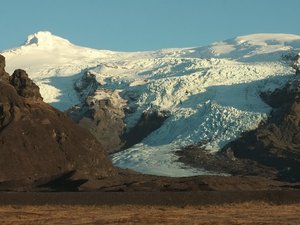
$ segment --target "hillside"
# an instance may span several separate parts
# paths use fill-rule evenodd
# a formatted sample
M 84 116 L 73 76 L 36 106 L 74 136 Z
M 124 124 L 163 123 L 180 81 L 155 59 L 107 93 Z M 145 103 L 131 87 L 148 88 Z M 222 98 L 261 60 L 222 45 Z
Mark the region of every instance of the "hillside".
M 19 47 L 3 52 L 9 63 L 8 71 L 12 73 L 12 68 L 24 68 L 40 88 L 42 96 L 46 102 L 61 110 L 68 110 L 72 107 L 70 114 L 82 127 L 88 127 L 98 140 L 105 140 L 105 150 L 109 152 L 124 149 L 111 156 L 115 165 L 136 170 L 143 173 L 172 176 L 187 176 L 216 173 L 201 169 L 191 168 L 179 162 L 175 152 L 188 145 L 201 143 L 206 151 L 217 152 L 244 132 L 257 128 L 261 121 L 265 120 L 271 111 L 271 107 L 260 98 L 260 92 L 270 92 L 285 85 L 294 73 L 290 65 L 282 60 L 282 56 L 294 52 L 298 52 L 300 47 L 300 36 L 285 34 L 258 34 L 243 36 L 215 43 L 203 47 L 179 49 L 165 49 L 147 52 L 116 52 L 79 47 L 64 39 L 47 32 L 40 32 L 29 36 L 26 42 Z M 157 115 L 162 121 L 151 128 L 142 119 L 152 117 L 147 115 Z M 131 145 L 126 145 L 129 139 L 139 139 L 138 144 L 130 141 Z M 140 132 L 146 125 L 148 132 L 141 135 Z
M 79 183 L 89 179 L 101 178 L 117 174 L 117 170 L 112 166 L 111 162 L 107 159 L 102 147 L 93 137 L 91 134 L 71 121 L 65 114 L 44 103 L 40 94 L 39 89 L 28 77 L 27 73 L 23 70 L 17 70 L 10 76 L 4 71 L 5 59 L 1 55 L 0 80 L 0 152 L 1 156 L 0 161 L 0 188 L 20 186 L 26 189 L 26 185 L 45 183 L 63 175 L 70 174 L 80 177 Z

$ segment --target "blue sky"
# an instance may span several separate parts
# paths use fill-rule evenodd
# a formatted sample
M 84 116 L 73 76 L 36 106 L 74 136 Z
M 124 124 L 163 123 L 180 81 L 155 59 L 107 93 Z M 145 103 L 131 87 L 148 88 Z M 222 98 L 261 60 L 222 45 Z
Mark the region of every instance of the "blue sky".
M 0 42 L 0 50 L 15 47 L 23 43 L 28 35 L 40 31 L 48 30 L 54 34 L 68 39 L 75 44 L 101 49 L 106 49 L 124 51 L 151 50 L 173 47 L 190 47 L 206 45 L 212 42 L 250 33 L 283 33 L 300 34 L 299 12 L 300 0 L 0 0 L 1 9 L 0 20 L 1 37 Z

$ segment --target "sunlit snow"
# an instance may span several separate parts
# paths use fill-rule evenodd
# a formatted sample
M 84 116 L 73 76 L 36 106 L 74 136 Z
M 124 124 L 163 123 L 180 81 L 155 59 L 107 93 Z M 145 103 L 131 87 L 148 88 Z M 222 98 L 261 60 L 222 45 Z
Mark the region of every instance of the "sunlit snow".
M 261 91 L 273 90 L 285 83 L 293 72 L 291 68 L 281 60 L 282 55 L 294 51 L 299 51 L 300 45 L 300 36 L 284 34 L 258 34 L 238 37 L 233 39 L 217 42 L 205 47 L 177 49 L 165 49 L 157 51 L 139 52 L 115 52 L 104 50 L 98 50 L 76 46 L 64 39 L 53 35 L 48 32 L 40 32 L 29 36 L 25 44 L 20 47 L 2 52 L 7 60 L 8 70 L 11 74 L 15 68 L 24 68 L 33 80 L 38 84 L 45 101 L 62 110 L 65 110 L 81 101 L 72 85 L 87 71 L 95 75 L 102 88 L 116 90 L 111 97 L 123 104 L 127 100 L 127 106 L 135 109 L 134 113 L 128 114 L 125 120 L 128 128 L 133 127 L 144 111 L 152 108 L 167 111 L 170 116 L 165 122 L 162 127 L 151 134 L 140 143 L 127 150 L 118 153 L 112 156 L 113 164 L 126 168 L 131 168 L 141 172 L 159 175 L 176 176 L 188 176 L 200 174 L 209 174 L 209 172 L 185 167 L 176 161 L 177 157 L 172 153 L 183 146 L 204 141 L 209 141 L 204 147 L 211 151 L 217 151 L 227 143 L 240 136 L 242 132 L 256 128 L 261 121 L 266 118 L 271 109 L 258 97 Z M 96 93 L 101 97 L 101 89 Z

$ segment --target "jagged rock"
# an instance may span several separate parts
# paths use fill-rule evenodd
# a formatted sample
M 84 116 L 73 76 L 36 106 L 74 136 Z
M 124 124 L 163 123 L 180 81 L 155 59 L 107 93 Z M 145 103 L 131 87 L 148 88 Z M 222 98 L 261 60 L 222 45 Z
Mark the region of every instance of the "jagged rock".
M 288 107 L 288 105 L 300 99 L 300 74 L 296 74 L 295 77 L 291 78 L 284 87 L 279 89 L 279 88 L 272 92 L 267 92 L 261 93 L 261 97 L 267 104 L 276 109 L 276 108 L 280 108 L 282 109 Z
M 0 184 L 7 181 L 14 182 L 18 182 L 22 185 L 46 178 L 50 179 L 73 171 L 77 174 L 81 174 L 81 178 L 89 179 L 90 177 L 97 178 L 109 176 L 116 174 L 116 169 L 112 166 L 111 162 L 107 159 L 102 147 L 91 134 L 71 121 L 64 113 L 58 111 L 42 101 L 37 87 L 28 77 L 25 71 L 17 70 L 10 79 L 11 82 L 14 86 L 7 82 L 0 81 L 0 169 Z
M 82 104 L 76 106 L 67 111 L 68 115 L 81 126 L 87 129 L 96 137 L 98 141 L 102 143 L 106 151 L 110 153 L 128 148 L 141 141 L 152 132 L 160 127 L 168 116 L 166 112 L 160 112 L 159 110 L 155 109 L 150 110 L 143 113 L 135 126 L 125 129 L 126 128 L 124 120 L 125 113 L 131 113 L 135 110 L 134 106 L 129 104 L 132 100 L 136 100 L 139 93 L 130 91 L 123 93 L 121 98 L 118 91 L 107 90 L 101 87 L 101 84 L 97 80 L 95 75 L 87 70 L 80 79 L 75 82 L 74 87 L 81 98 Z
M 230 148 L 236 158 L 244 158 L 253 160 L 263 165 L 273 168 L 277 170 L 281 179 L 292 181 L 300 181 L 300 101 L 299 97 L 300 91 L 300 78 L 297 74 L 291 81 L 289 81 L 283 89 L 277 90 L 269 95 L 263 94 L 265 101 L 274 108 L 268 120 L 260 125 L 256 130 L 243 134 L 242 137 L 226 146 L 224 149 Z
M 19 97 L 15 90 L 12 86 L 7 83 L 0 81 L 1 92 L 0 97 L 0 131 L 6 127 L 9 123 L 13 121 L 14 117 L 16 119 L 18 119 L 19 115 L 18 117 L 19 108 L 25 107 L 25 105 Z
M 168 113 L 164 111 L 160 111 L 156 109 L 144 111 L 141 117 L 137 123 L 130 131 L 123 136 L 126 141 L 124 148 L 128 148 L 140 142 L 141 141 L 151 133 L 157 129 L 161 127 L 165 120 L 169 117 Z
M 214 154 L 210 154 L 204 151 L 199 146 L 189 146 L 178 153 L 180 157 L 180 161 L 190 165 L 220 172 L 227 172 L 236 175 L 254 175 L 278 178 L 287 181 L 300 181 L 300 98 L 300 75 L 296 74 L 282 89 L 277 89 L 271 93 L 262 93 L 261 96 L 266 103 L 273 107 L 273 109 L 267 121 L 263 121 L 257 129 L 245 133 L 238 139 L 228 144 L 218 153 Z
M 128 148 L 141 141 L 152 132 L 160 127 L 168 117 L 167 112 L 161 112 L 156 109 L 154 109 L 143 112 L 140 118 L 137 122 L 137 124 L 126 131 L 124 121 L 125 113 L 131 113 L 134 106 L 128 106 L 128 102 L 137 97 L 138 93 L 132 92 L 126 92 L 125 95 L 127 100 L 120 96 L 118 91 L 107 90 L 101 87 L 101 86 L 96 79 L 95 75 L 89 72 L 85 72 L 82 78 L 76 81 L 74 86 L 82 100 L 83 104 L 74 107 L 67 111 L 69 116 L 81 126 L 87 129 L 96 137 L 98 141 L 102 143 L 106 151 L 110 153 Z
M 5 61 L 5 57 L 1 55 L 0 56 L 0 82 L 1 80 L 4 81 L 8 81 L 9 79 L 9 74 L 5 72 L 5 68 L 4 70 L 6 64 Z
M 87 71 L 88 72 L 85 72 L 83 76 L 74 83 L 74 88 L 79 94 L 81 98 L 85 100 L 87 97 L 93 95 L 99 86 L 99 84 L 96 79 L 95 75 Z
M 99 142 L 102 143 L 104 150 L 109 153 L 119 150 L 123 146 L 123 142 L 121 138 L 123 134 L 125 125 L 123 119 L 125 116 L 123 109 L 124 101 L 119 95 L 117 91 L 112 91 L 103 89 L 99 89 L 100 85 L 97 81 L 95 75 L 89 72 L 85 72 L 81 78 L 75 82 L 74 87 L 83 102 L 79 105 L 72 108 L 66 112 L 70 117 L 82 127 L 90 131 Z
M 85 102 L 82 106 L 77 108 L 75 107 L 71 109 L 68 113 L 70 117 L 77 122 L 80 126 L 85 128 L 89 130 L 103 146 L 106 152 L 110 153 L 119 150 L 124 144 L 121 138 L 124 132 L 125 126 L 123 119 L 125 115 L 124 113 L 122 104 L 119 104 L 121 100 L 117 93 L 107 90 L 101 90 L 101 93 L 95 94 L 92 98 L 92 96 L 87 97 Z
M 152 132 L 159 128 L 168 117 L 169 116 L 167 112 L 161 111 L 154 109 L 143 112 L 136 125 L 125 133 L 125 124 L 123 120 L 125 116 L 126 105 L 126 101 L 122 99 L 116 91 L 102 89 L 98 89 L 91 92 L 87 91 L 93 96 L 87 96 L 84 104 L 73 108 L 67 112 L 69 116 L 81 126 L 89 130 L 97 139 L 103 145 L 106 152 L 111 153 L 128 148 L 141 141 Z M 76 85 L 78 90 L 93 90 L 95 87 L 94 78 L 89 75 L 89 82 L 79 81 L 81 82 Z M 78 88 L 83 86 L 86 88 Z M 84 98 L 87 94 L 83 94 Z M 90 85 L 86 84 L 90 83 Z
M 0 72 L 2 75 L 2 73 L 6 71 L 4 69 L 6 65 L 5 61 L 5 57 L 1 55 L 0 56 Z
M 27 98 L 31 98 L 37 100 L 43 100 L 39 91 L 39 87 L 30 79 L 29 79 L 28 75 L 25 70 L 17 69 L 19 70 L 15 70 L 13 74 L 9 79 L 11 85 L 14 86 L 18 94 L 23 97 Z

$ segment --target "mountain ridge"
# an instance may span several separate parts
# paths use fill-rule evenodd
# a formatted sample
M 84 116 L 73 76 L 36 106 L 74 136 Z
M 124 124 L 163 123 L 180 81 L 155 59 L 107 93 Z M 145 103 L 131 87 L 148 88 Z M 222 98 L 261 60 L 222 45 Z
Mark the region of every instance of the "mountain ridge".
M 41 89 L 41 93 L 45 101 L 62 110 L 66 110 L 75 105 L 82 107 L 88 101 L 109 100 L 114 108 L 121 108 L 125 113 L 124 123 L 126 132 L 135 127 L 142 116 L 146 112 L 167 112 L 169 116 L 159 128 L 151 133 L 138 144 L 131 148 L 113 155 L 113 162 L 122 167 L 135 169 L 145 173 L 175 176 L 187 176 L 210 173 L 207 171 L 201 171 L 188 168 L 177 162 L 174 152 L 184 146 L 210 140 L 204 147 L 212 152 L 216 151 L 229 142 L 248 130 L 255 129 L 262 120 L 266 119 L 272 109 L 260 99 L 260 91 L 271 91 L 284 85 L 294 72 L 290 65 L 282 60 L 282 55 L 299 51 L 300 36 L 281 34 L 257 34 L 244 36 L 215 43 L 205 47 L 175 49 L 141 52 L 114 52 L 88 49 L 74 46 L 56 51 L 40 48 L 34 44 L 22 47 L 17 50 L 3 52 L 12 67 L 22 67 L 27 70 L 33 79 Z M 88 73 L 92 75 L 98 84 L 97 88 L 92 92 L 86 91 L 89 96 L 79 94 L 74 88 L 74 84 Z
M 268 179 L 260 177 L 231 177 L 203 176 L 187 178 L 181 178 L 159 177 L 140 174 L 134 172 L 113 167 L 105 155 L 101 145 L 87 132 L 71 121 L 62 113 L 43 102 L 36 85 L 28 78 L 28 74 L 23 70 L 19 69 L 6 79 L 4 57 L 0 56 L 0 85 L 1 89 L 0 98 L 0 150 L 1 154 L 0 165 L 0 191 L 26 192 L 73 191 L 91 191 L 106 192 L 133 192 L 140 191 L 144 192 L 163 191 L 201 191 L 224 190 L 291 190 L 297 187 L 293 184 Z

